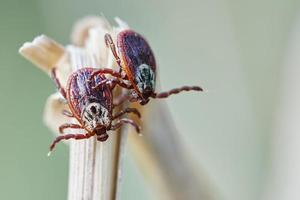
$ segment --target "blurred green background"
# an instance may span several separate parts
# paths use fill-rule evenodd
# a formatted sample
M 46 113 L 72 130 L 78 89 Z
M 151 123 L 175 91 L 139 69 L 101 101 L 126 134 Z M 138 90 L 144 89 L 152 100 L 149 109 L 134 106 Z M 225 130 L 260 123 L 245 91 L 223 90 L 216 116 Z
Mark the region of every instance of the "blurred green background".
M 0 199 L 22 199 L 39 200 L 66 199 L 67 193 L 68 165 L 68 148 L 64 145 L 59 145 L 54 155 L 50 159 L 46 156 L 49 144 L 53 137 L 49 130 L 43 125 L 42 114 L 46 98 L 55 91 L 54 85 L 49 78 L 18 54 L 18 48 L 26 41 L 30 41 L 36 36 L 43 33 L 64 44 L 68 44 L 70 31 L 74 22 L 86 15 L 105 15 L 112 23 L 115 16 L 119 16 L 128 23 L 131 27 L 145 36 L 151 44 L 158 61 L 162 88 L 167 89 L 186 84 L 199 84 L 209 91 L 200 95 L 178 95 L 167 100 L 178 127 L 197 160 L 215 185 L 224 200 L 248 200 L 259 199 L 264 189 L 269 167 L 269 138 L 271 133 L 274 112 L 278 103 L 279 74 L 288 37 L 300 7 L 299 0 L 257 0 L 249 1 L 227 0 L 154 0 L 150 1 L 140 0 L 89 0 L 85 1 L 75 0 L 0 0 L 0 89 L 1 93 L 0 104 L 0 123 L 1 127 L 0 154 Z M 151 199 L 151 193 L 128 151 L 126 156 L 122 199 Z

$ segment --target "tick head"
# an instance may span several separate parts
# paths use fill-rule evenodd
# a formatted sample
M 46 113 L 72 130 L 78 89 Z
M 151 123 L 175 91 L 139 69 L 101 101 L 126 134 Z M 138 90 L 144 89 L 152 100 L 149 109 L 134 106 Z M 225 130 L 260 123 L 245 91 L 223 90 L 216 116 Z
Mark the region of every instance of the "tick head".
M 140 99 L 139 103 L 142 105 L 144 105 L 148 103 L 150 99 L 148 98 L 146 99 Z
M 146 64 L 141 64 L 137 69 L 135 79 L 138 90 L 140 102 L 143 106 L 145 104 L 149 101 L 149 97 L 154 93 L 155 87 L 155 74 L 154 72 L 150 66 Z
M 83 122 L 85 127 L 90 131 L 96 131 L 96 130 L 105 128 L 110 126 L 111 122 L 111 115 L 107 109 L 99 103 L 93 102 L 94 103 L 89 103 L 84 109 L 82 112 L 81 118 Z
M 98 134 L 97 132 L 97 140 L 101 142 L 103 142 L 107 140 L 109 136 L 108 135 L 106 132 L 104 133 Z

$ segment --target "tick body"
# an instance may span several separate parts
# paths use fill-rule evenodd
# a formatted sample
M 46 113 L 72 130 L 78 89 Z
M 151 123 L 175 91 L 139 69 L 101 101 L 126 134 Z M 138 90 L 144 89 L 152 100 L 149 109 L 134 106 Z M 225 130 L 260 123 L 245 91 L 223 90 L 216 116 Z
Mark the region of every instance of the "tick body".
M 92 75 L 101 74 L 109 74 L 116 78 L 129 81 L 125 88 L 132 90 L 128 98 L 132 101 L 138 101 L 141 105 L 147 104 L 150 98 L 165 98 L 173 94 L 176 94 L 182 91 L 188 91 L 192 90 L 197 91 L 202 91 L 202 88 L 198 86 L 184 86 L 180 88 L 173 89 L 167 92 L 157 93 L 155 92 L 156 78 L 157 68 L 155 58 L 150 46 L 143 36 L 132 30 L 125 30 L 120 32 L 117 36 L 117 50 L 110 35 L 106 34 L 104 39 L 107 45 L 111 50 L 120 68 L 120 72 L 108 73 L 103 68 L 97 71 Z
M 115 130 L 121 127 L 123 124 L 128 123 L 134 126 L 137 132 L 141 131 L 138 125 L 130 119 L 124 118 L 120 119 L 121 116 L 126 113 L 134 113 L 140 117 L 140 114 L 137 109 L 131 108 L 127 108 L 113 116 L 113 110 L 115 106 L 113 103 L 113 96 L 112 91 L 116 84 L 122 84 L 121 82 L 106 79 L 104 75 L 99 74 L 92 77 L 93 72 L 97 69 L 89 68 L 84 68 L 75 72 L 69 77 L 66 89 L 66 91 L 61 85 L 56 76 L 55 69 L 52 72 L 52 76 L 60 92 L 67 102 L 70 111 L 64 111 L 63 114 L 69 117 L 75 118 L 79 124 L 74 124 L 68 123 L 60 126 L 59 130 L 63 135 L 58 136 L 53 142 L 50 147 L 50 152 L 54 149 L 55 145 L 62 140 L 74 138 L 75 139 L 84 139 L 89 138 L 95 135 L 97 136 L 97 140 L 102 142 L 108 139 L 107 130 Z M 80 129 L 85 130 L 86 134 L 64 134 L 65 128 Z M 115 120 L 119 120 L 115 123 L 111 123 Z
M 117 40 L 117 44 L 122 65 L 121 65 L 126 73 L 126 74 L 134 89 L 137 93 L 139 97 L 145 101 L 154 94 L 155 90 L 156 76 L 156 64 L 154 55 L 149 45 L 143 37 L 134 31 L 129 30 L 125 31 L 119 33 Z

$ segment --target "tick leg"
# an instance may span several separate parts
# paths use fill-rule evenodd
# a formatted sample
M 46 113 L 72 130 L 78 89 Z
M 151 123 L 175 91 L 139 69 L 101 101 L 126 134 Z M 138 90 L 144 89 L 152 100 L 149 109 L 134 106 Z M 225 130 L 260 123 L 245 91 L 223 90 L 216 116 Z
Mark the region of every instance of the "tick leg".
M 91 82 L 94 77 L 100 74 L 100 75 L 103 74 L 108 74 L 116 78 L 118 78 L 122 79 L 127 80 L 127 79 L 126 75 L 122 75 L 122 73 L 109 68 L 101 68 L 103 69 L 99 69 L 93 72 L 90 77 L 88 81 L 89 82 Z
M 105 34 L 104 38 L 105 40 L 106 46 L 109 46 L 116 60 L 116 61 L 120 68 L 120 70 L 122 69 L 121 65 L 121 61 L 117 53 L 115 45 L 110 34 Z
M 132 113 L 136 115 L 140 118 L 141 118 L 141 115 L 139 111 L 135 108 L 126 108 L 126 109 L 119 112 L 119 113 L 112 117 L 113 120 L 118 118 L 123 115 L 127 113 Z
M 56 85 L 56 87 L 57 87 L 59 91 L 66 100 L 66 92 L 64 88 L 62 86 L 58 78 L 57 77 L 56 72 L 56 68 L 53 68 L 51 71 L 51 77 Z
M 113 78 L 112 83 L 111 89 L 112 89 L 117 85 L 118 85 L 123 88 L 128 89 L 133 89 L 133 86 L 131 85 L 126 84 L 122 79 L 114 79 Z
M 64 132 L 63 133 L 64 129 L 68 128 L 79 129 L 83 129 L 82 126 L 81 126 L 77 124 L 65 123 L 66 124 L 62 124 L 59 128 L 59 131 L 62 135 Z
M 101 82 L 96 85 L 97 86 L 92 87 L 93 90 L 97 89 L 105 85 L 110 85 L 112 81 L 112 80 L 108 78 L 101 81 Z
M 49 157 L 51 153 L 54 149 L 57 143 L 58 143 L 62 140 L 77 139 L 75 140 L 85 139 L 89 138 L 95 134 L 88 133 L 86 134 L 68 134 L 59 136 L 55 138 L 55 139 L 50 146 L 50 152 L 48 154 Z
M 114 130 L 119 129 L 122 125 L 126 124 L 130 124 L 135 128 L 137 133 L 141 133 L 140 132 L 141 127 L 136 124 L 133 120 L 125 118 L 118 120 L 118 122 L 114 125 L 111 126 L 110 130 Z
M 67 110 L 63 110 L 62 113 L 64 115 L 68 117 L 74 117 L 74 116 L 71 112 Z
M 116 85 L 118 85 L 123 88 L 128 89 L 133 89 L 133 86 L 127 84 L 123 81 L 122 80 L 122 79 L 113 78 L 109 78 L 107 79 L 106 79 L 97 84 L 94 88 L 93 86 L 93 89 L 97 89 L 102 86 L 106 84 L 110 84 L 110 89 L 113 90 Z
M 113 108 L 114 108 L 122 104 L 126 101 L 128 100 L 130 102 L 137 102 L 138 100 L 137 98 L 129 94 L 124 94 L 122 95 L 121 95 L 118 97 L 117 98 L 113 104 Z
M 91 74 L 91 78 L 94 78 L 96 75 L 101 74 L 109 74 L 114 77 L 121 78 L 123 78 L 121 73 L 118 72 L 112 69 L 108 68 L 101 68 L 103 69 L 98 69 Z
M 176 88 L 166 92 L 156 93 L 151 96 L 153 98 L 166 98 L 171 95 L 173 94 L 177 94 L 183 91 L 203 91 L 203 89 L 201 87 L 197 86 L 184 86 L 180 88 Z

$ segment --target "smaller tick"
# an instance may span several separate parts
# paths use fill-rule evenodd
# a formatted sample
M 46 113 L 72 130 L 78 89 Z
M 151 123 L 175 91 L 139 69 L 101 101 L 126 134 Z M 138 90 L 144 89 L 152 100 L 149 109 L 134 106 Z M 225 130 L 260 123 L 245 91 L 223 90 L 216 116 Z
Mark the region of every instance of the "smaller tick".
M 127 113 L 133 113 L 139 117 L 141 116 L 138 110 L 134 108 L 127 108 L 114 115 L 113 110 L 117 105 L 113 103 L 113 97 L 112 90 L 117 84 L 122 85 L 122 82 L 117 80 L 107 79 L 103 75 L 99 74 L 91 76 L 97 70 L 93 68 L 83 68 L 71 74 L 68 80 L 66 89 L 63 88 L 56 75 L 56 70 L 55 67 L 52 71 L 52 77 L 58 89 L 67 102 L 70 111 L 65 110 L 61 113 L 69 117 L 77 119 L 79 124 L 69 123 L 64 124 L 59 127 L 59 132 L 63 135 L 57 136 L 50 146 L 49 156 L 54 149 L 57 143 L 63 140 L 67 140 L 72 138 L 77 140 L 90 138 L 95 135 L 97 136 L 97 140 L 103 142 L 107 140 L 109 136 L 108 137 L 107 131 L 111 130 L 115 130 L 119 128 L 124 124 L 131 124 L 136 130 L 138 134 L 140 132 L 140 128 L 133 120 L 126 118 L 119 118 Z M 81 129 L 87 132 L 84 134 L 64 134 L 64 130 L 68 128 L 77 129 Z M 114 123 L 111 123 L 116 120 L 118 120 Z

